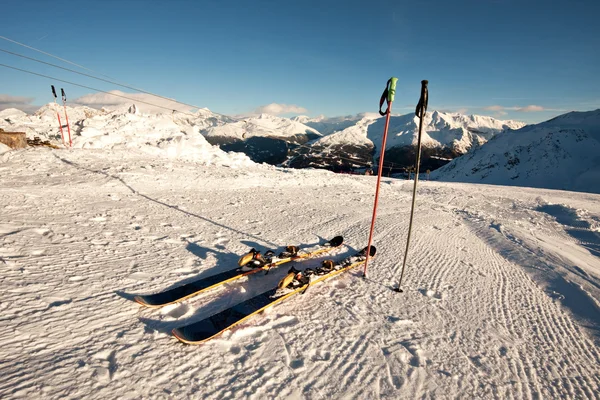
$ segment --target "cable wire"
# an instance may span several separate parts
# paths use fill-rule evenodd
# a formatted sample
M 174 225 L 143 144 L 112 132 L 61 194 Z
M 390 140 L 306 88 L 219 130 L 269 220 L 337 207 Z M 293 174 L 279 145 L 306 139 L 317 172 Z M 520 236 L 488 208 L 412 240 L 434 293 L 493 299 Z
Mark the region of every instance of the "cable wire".
M 64 80 L 38 73 L 7 65 L 1 63 L 0 66 L 1 66 L 15 70 L 42 77 L 55 80 L 66 83 L 76 86 L 99 92 L 122 98 L 136 102 L 145 104 L 164 109 L 171 111 L 177 111 L 171 108 L 162 106 L 144 101 L 138 99 L 134 99 L 129 97 L 120 95 L 102 90 L 87 86 Z M 178 111 L 178 112 L 188 115 L 193 116 L 197 115 L 188 112 Z
M 1 63 L 0 66 L 42 77 L 55 80 L 117 97 L 163 109 L 180 113 L 191 116 L 196 116 L 195 114 L 178 110 L 141 100 L 113 93 L 99 89 L 64 80 L 46 75 L 7 65 Z M 149 92 L 116 82 L 100 78 L 40 60 L 9 51 L 1 48 L 0 51 L 23 58 L 81 75 L 134 90 L 180 104 L 194 108 L 201 109 L 201 107 L 185 103 Z M 95 71 L 55 56 L 4 37 L 0 35 L 0 38 L 13 42 L 34 50 L 93 72 Z M 368 163 L 340 156 L 337 156 L 337 158 L 368 167 L 372 167 L 374 163 Z M 237 122 L 248 122 L 244 119 L 237 118 L 211 111 L 211 113 L 228 118 Z M 384 162 L 384 166 L 391 168 L 398 166 L 397 168 L 403 168 L 398 164 L 388 162 Z M 293 150 L 300 148 L 312 149 L 312 147 L 305 145 L 297 145 Z M 277 132 L 277 130 L 270 128 L 261 126 L 260 128 L 272 132 Z M 302 156 L 302 153 L 297 156 Z
M 5 37 L 4 36 L 0 36 L 0 38 L 27 48 L 41 53 L 51 57 L 67 63 L 92 72 L 94 72 L 107 77 L 111 79 L 111 77 L 104 75 L 96 71 L 90 69 L 83 66 L 70 61 L 51 54 L 35 48 L 16 41 Z
M 23 55 L 6 50 L 0 48 L 0 51 L 19 57 L 23 58 L 47 65 L 80 75 L 119 86 L 136 91 L 147 94 L 170 101 L 180 104 L 188 106 L 194 108 L 201 109 L 201 107 L 194 105 L 186 103 L 181 102 L 176 100 L 152 93 L 147 91 L 113 81 L 101 78 L 88 74 L 80 72 L 67 68 L 54 64 Z

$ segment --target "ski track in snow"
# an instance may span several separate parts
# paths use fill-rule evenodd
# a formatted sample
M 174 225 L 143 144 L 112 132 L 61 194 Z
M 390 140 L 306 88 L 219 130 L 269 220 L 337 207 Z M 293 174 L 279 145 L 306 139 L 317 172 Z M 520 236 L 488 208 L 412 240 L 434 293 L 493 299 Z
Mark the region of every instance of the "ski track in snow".
M 130 398 L 285 399 L 510 398 L 598 398 L 600 383 L 599 320 L 585 320 L 577 308 L 560 298 L 577 295 L 599 305 L 600 277 L 597 234 L 600 218 L 600 195 L 531 189 L 421 182 L 403 295 L 390 290 L 396 284 L 405 246 L 412 182 L 386 179 L 383 184 L 374 242 L 379 252 L 369 267 L 369 279 L 362 279 L 361 267 L 319 284 L 199 347 L 182 345 L 169 334 L 172 328 L 200 320 L 273 287 L 288 269 L 289 265 L 230 284 L 189 300 L 156 310 L 142 308 L 132 301 L 133 295 L 151 293 L 234 267 L 238 257 L 250 247 L 280 249 L 289 244 L 311 244 L 342 233 L 346 245 L 326 257 L 339 258 L 366 245 L 375 178 L 335 175 L 325 171 L 285 170 L 262 166 L 241 170 L 133 155 L 122 152 L 36 150 L 17 152 L 3 163 L 0 196 L 0 262 L 1 274 L 0 398 Z M 577 293 L 560 293 L 552 284 L 561 279 L 572 284 Z M 317 266 L 322 258 L 295 264 L 301 268 Z

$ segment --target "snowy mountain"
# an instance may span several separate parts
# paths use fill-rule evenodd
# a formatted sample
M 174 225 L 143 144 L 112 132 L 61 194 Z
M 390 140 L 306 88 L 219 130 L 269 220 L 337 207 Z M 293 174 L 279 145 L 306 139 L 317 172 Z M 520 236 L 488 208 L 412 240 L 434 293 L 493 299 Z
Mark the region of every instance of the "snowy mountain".
M 285 161 L 288 157 L 289 148 L 322 137 L 318 131 L 297 121 L 265 114 L 254 117 L 250 117 L 243 120 L 209 128 L 202 131 L 209 143 L 217 145 L 226 151 L 243 152 L 256 162 L 265 162 L 271 164 L 279 164 Z
M 296 121 L 313 128 L 325 136 L 335 132 L 341 131 L 354 125 L 355 125 L 364 118 L 371 116 L 374 118 L 378 118 L 380 114 L 372 113 L 360 113 L 362 114 L 327 118 L 323 116 L 320 116 L 313 118 L 306 116 L 300 116 L 292 117 L 291 120 Z
M 135 105 L 128 105 L 113 109 L 94 109 L 87 107 L 67 107 L 73 148 L 100 149 L 131 149 L 159 156 L 187 159 L 230 166 L 248 165 L 254 163 L 243 153 L 228 153 L 210 144 L 200 132 L 204 128 L 226 123 L 230 121 L 227 117 L 222 117 L 204 109 L 192 114 L 142 114 Z M 60 117 L 66 142 L 68 142 L 68 132 L 64 108 L 54 103 L 49 103 L 30 116 L 16 109 L 4 110 L 0 112 L 0 128 L 9 131 L 25 132 L 29 138 L 39 137 L 43 140 L 48 140 L 57 145 L 63 145 L 59 127 L 57 113 Z
M 326 137 L 311 144 L 311 149 L 299 149 L 298 154 L 287 163 L 291 166 L 326 166 L 332 164 L 332 155 L 343 156 L 346 160 L 337 159 L 333 165 L 341 165 L 341 168 L 351 168 L 357 165 L 346 159 L 350 158 L 364 166 L 371 163 L 372 158 L 378 159 L 380 152 L 380 145 L 384 129 L 385 118 L 373 113 L 337 119 L 301 119 L 309 126 L 318 126 L 330 133 L 331 139 Z M 503 121 L 490 117 L 433 111 L 427 113 L 424 121 L 422 167 L 428 169 L 435 169 L 446 163 L 451 159 L 468 152 L 472 147 L 481 145 L 498 133 L 523 127 L 525 123 L 514 121 Z M 392 166 L 392 171 L 415 165 L 415 147 L 418 136 L 419 119 L 413 113 L 400 116 L 391 116 L 390 121 L 386 149 L 386 164 Z
M 168 153 L 179 155 L 197 152 L 192 148 L 204 148 L 209 144 L 220 147 L 222 151 L 243 153 L 255 162 L 286 165 L 297 168 L 314 167 L 345 171 L 370 167 L 379 154 L 384 119 L 374 112 L 334 118 L 310 118 L 303 116 L 290 119 L 265 114 L 240 120 L 213 113 L 207 109 L 201 109 L 194 113 L 172 113 L 144 114 L 133 104 L 111 109 L 98 110 L 87 107 L 67 107 L 74 146 L 87 148 L 126 147 L 141 147 L 153 153 L 169 147 Z M 434 169 L 474 147 L 484 143 L 497 133 L 521 127 L 525 124 L 513 121 L 501 121 L 490 117 L 468 116 L 435 111 L 426 115 L 423 148 L 423 168 Z M 12 109 L 1 111 L 0 127 L 10 131 L 24 131 L 31 137 L 35 136 L 61 144 L 61 137 L 57 120 L 57 112 L 61 117 L 64 134 L 68 135 L 63 107 L 50 102 L 31 115 Z M 386 157 L 386 162 L 396 171 L 414 164 L 414 150 L 419 120 L 412 114 L 391 117 Z
M 316 167 L 341 171 L 348 171 L 367 167 L 372 164 L 374 148 L 372 141 L 368 139 L 366 133 L 369 126 L 380 116 L 370 115 L 357 116 L 353 118 L 345 117 L 338 119 L 319 120 L 319 122 L 305 121 L 308 126 L 319 126 L 329 134 L 304 146 L 293 149 L 284 165 L 296 168 Z
M 536 125 L 531 125 L 515 131 L 508 131 L 496 136 L 486 144 L 459 158 L 432 174 L 433 178 L 441 180 L 549 188 L 600 193 L 600 110 L 585 112 L 571 112 Z

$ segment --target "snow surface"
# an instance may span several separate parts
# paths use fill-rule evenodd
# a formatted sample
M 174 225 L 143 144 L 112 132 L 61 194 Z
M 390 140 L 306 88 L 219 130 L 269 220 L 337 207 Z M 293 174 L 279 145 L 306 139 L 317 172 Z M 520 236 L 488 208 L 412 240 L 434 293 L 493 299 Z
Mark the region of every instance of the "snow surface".
M 226 119 L 203 109 L 194 114 L 142 114 L 135 105 L 126 105 L 112 110 L 106 109 L 98 110 L 87 107 L 67 107 L 67 114 L 69 118 L 73 148 L 98 149 L 129 149 L 144 152 L 157 157 L 177 158 L 206 163 L 231 166 L 235 168 L 254 164 L 244 153 L 225 152 L 217 147 L 210 145 L 199 131 L 207 127 L 226 123 Z M 61 136 L 57 114 L 60 115 L 65 139 L 68 144 L 68 131 L 63 107 L 53 103 L 49 103 L 30 116 L 13 109 L 0 112 L 0 127 L 7 131 L 24 131 L 29 139 L 36 136 L 62 146 Z
M 497 134 L 510 129 L 515 129 L 523 127 L 525 123 L 510 120 L 504 121 L 489 117 L 472 115 L 468 116 L 456 113 L 447 113 L 436 111 L 426 113 L 423 123 L 422 146 L 431 148 L 440 147 L 449 147 L 459 153 L 465 153 L 474 145 L 482 144 Z M 418 130 L 420 119 L 413 114 L 390 117 L 386 148 L 416 145 L 418 140 Z M 383 136 L 385 119 L 381 118 L 368 127 L 368 137 L 379 147 Z
M 350 116 L 331 118 L 310 118 L 303 116 L 290 119 L 264 114 L 239 120 L 213 113 L 207 109 L 201 109 L 194 113 L 141 113 L 135 104 L 109 109 L 98 110 L 87 107 L 66 107 L 75 148 L 140 148 L 152 154 L 164 154 L 201 159 L 201 154 L 207 150 L 205 137 L 224 141 L 248 139 L 254 137 L 272 137 L 304 143 L 307 139 L 315 142 L 317 148 L 324 146 L 374 146 L 378 157 L 385 119 L 374 113 L 366 113 Z M 483 144 L 497 133 L 522 127 L 524 123 L 513 121 L 502 121 L 489 117 L 446 113 L 435 111 L 426 114 L 423 142 L 424 147 L 447 147 L 460 154 L 467 152 L 474 145 Z M 48 103 L 31 116 L 15 109 L 0 110 L 0 128 L 13 131 L 25 131 L 29 139 L 38 136 L 59 146 L 62 142 L 56 114 L 60 116 L 65 138 L 68 134 L 64 108 L 56 103 Z M 391 117 L 387 148 L 407 146 L 416 144 L 419 120 L 412 114 Z M 181 148 L 197 147 L 193 152 L 183 152 Z
M 450 163 L 432 174 L 433 178 L 441 180 L 548 188 L 600 193 L 600 110 L 585 112 L 571 112 L 539 124 L 527 126 L 519 130 L 507 132 L 497 135 L 487 143 L 466 155 L 455 159 Z
M 322 135 L 316 130 L 299 122 L 284 118 L 266 114 L 262 114 L 256 117 L 252 117 L 239 121 L 206 129 L 206 136 L 225 137 L 229 137 L 241 140 L 256 136 L 278 137 L 285 138 L 297 135 L 312 134 L 320 136 Z
M 456 113 L 446 113 L 438 111 L 432 111 L 425 114 L 422 143 L 424 147 L 449 147 L 459 153 L 465 153 L 474 145 L 480 145 L 492 138 L 496 134 L 511 129 L 519 129 L 527 124 L 510 120 L 503 121 L 491 117 L 472 115 L 468 116 Z M 326 137 L 327 145 L 348 143 L 373 144 L 376 148 L 376 158 L 380 153 L 380 148 L 386 119 L 374 113 L 367 113 L 354 116 L 327 118 L 320 117 L 313 119 L 304 116 L 292 118 L 317 129 L 322 133 L 337 133 L 331 138 Z M 412 113 L 390 117 L 386 149 L 413 145 L 417 144 L 418 136 L 419 119 Z
M 328 118 L 321 116 L 315 118 L 311 118 L 307 116 L 298 116 L 290 118 L 293 120 L 316 129 L 319 132 L 324 135 L 328 135 L 335 132 L 338 132 L 355 125 L 362 120 L 366 118 L 372 120 L 380 117 L 380 115 L 376 113 L 360 113 L 362 114 Z
M 374 240 L 379 252 L 364 280 L 359 268 L 317 285 L 202 346 L 186 346 L 169 335 L 171 329 L 209 316 L 274 286 L 290 266 L 281 267 L 159 310 L 141 308 L 131 298 L 233 268 L 239 255 L 252 248 L 281 250 L 287 244 L 314 244 L 321 239 L 343 234 L 347 245 L 328 257 L 339 258 L 366 245 L 376 177 L 340 175 L 318 170 L 288 170 L 253 164 L 234 169 L 198 158 L 193 161 L 152 156 L 120 144 L 97 149 L 55 150 L 40 147 L 8 152 L 0 156 L 0 318 L 0 398 L 106 399 L 111 398 L 301 399 L 498 398 L 597 398 L 600 381 L 600 195 L 547 190 L 421 181 L 412 242 L 402 295 L 391 290 L 398 277 L 408 225 L 412 182 L 384 178 Z M 297 268 L 318 267 L 320 259 L 295 264 Z M 77 144 L 96 143 L 101 139 L 88 134 Z M 170 126 L 157 123 L 161 135 L 170 135 Z M 137 116 L 116 115 L 135 125 Z M 110 128 L 110 117 L 103 115 L 97 120 Z

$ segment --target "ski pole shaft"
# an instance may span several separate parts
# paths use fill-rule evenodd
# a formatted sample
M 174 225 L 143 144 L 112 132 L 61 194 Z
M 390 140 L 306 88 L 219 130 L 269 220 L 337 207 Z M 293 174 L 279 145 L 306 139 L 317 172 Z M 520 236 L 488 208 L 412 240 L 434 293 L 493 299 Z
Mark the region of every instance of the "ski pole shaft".
M 59 124 L 59 127 L 61 134 L 62 141 L 64 146 L 66 147 L 66 146 L 63 129 L 62 130 L 62 125 L 59 113 L 58 108 L 56 109 L 57 113 L 57 116 Z M 54 99 L 54 103 L 57 104 L 56 101 L 57 97 L 55 89 L 53 85 L 51 85 L 51 88 Z
M 66 121 L 68 130 L 69 142 L 69 146 L 72 147 L 72 140 L 71 135 L 70 128 L 67 111 L 66 106 L 66 96 L 65 92 L 63 88 L 61 88 L 62 99 L 64 108 Z
M 401 292 L 401 285 L 405 269 L 410 243 L 416 198 L 416 194 L 419 175 L 419 172 L 421 149 L 422 129 L 428 103 L 428 81 L 424 79 L 421 83 L 421 92 L 420 99 L 415 112 L 416 116 L 420 118 L 416 158 L 415 167 L 415 177 L 414 182 L 410 216 L 407 240 L 400 277 L 396 291 Z
M 377 213 L 377 209 L 379 197 L 380 185 L 382 174 L 387 137 L 392 106 L 396 92 L 397 78 L 393 77 L 389 79 L 380 101 L 380 114 L 386 115 L 384 130 L 380 152 L 380 156 L 374 203 L 371 223 L 368 242 L 367 251 L 364 267 L 363 277 L 367 277 L 367 271 L 375 223 Z M 381 110 L 384 100 L 387 100 L 388 107 L 384 114 Z

